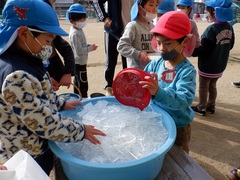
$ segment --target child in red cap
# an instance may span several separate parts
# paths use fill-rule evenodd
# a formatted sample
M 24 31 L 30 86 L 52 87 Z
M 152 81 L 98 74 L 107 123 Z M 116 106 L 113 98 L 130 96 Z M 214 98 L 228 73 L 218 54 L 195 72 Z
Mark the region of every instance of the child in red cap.
M 151 76 L 145 76 L 146 81 L 139 81 L 143 88 L 148 88 L 152 96 L 152 102 L 169 113 L 175 122 L 177 129 L 177 135 L 175 144 L 183 148 L 185 152 L 189 153 L 189 146 L 191 131 L 190 124 L 194 117 L 194 113 L 191 108 L 191 104 L 195 98 L 196 82 L 196 71 L 194 67 L 184 55 L 184 52 L 191 40 L 190 36 L 191 27 L 189 19 L 185 13 L 176 11 L 170 11 L 161 16 L 158 22 L 151 32 L 154 34 L 153 42 L 156 41 L 156 47 L 153 47 L 161 54 L 161 58 L 153 60 L 145 67 L 145 71 L 151 74 Z

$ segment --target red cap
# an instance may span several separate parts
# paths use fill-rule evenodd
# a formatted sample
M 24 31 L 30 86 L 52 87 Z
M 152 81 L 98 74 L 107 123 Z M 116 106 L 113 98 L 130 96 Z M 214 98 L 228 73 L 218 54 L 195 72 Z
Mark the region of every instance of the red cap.
M 178 39 L 191 33 L 191 25 L 190 21 L 188 17 L 184 12 L 175 11 L 171 11 L 162 15 L 159 19 L 156 25 L 151 31 L 151 33 L 155 33 L 160 34 L 170 39 Z

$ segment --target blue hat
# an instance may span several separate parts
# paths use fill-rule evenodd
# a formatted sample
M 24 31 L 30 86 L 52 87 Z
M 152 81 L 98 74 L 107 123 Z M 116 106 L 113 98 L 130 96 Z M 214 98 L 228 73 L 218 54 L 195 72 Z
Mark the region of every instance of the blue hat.
M 174 3 L 175 5 L 174 0 L 162 0 L 162 1 L 158 6 L 158 13 L 161 14 L 165 14 L 167 12 L 176 10 L 174 8 Z
M 193 5 L 193 0 L 179 0 L 177 4 L 177 7 L 179 5 L 184 6 L 188 6 L 192 7 Z
M 138 14 L 138 5 L 142 3 L 142 0 L 134 0 L 134 3 L 131 9 L 131 13 L 130 11 L 131 17 L 131 21 L 135 20 L 137 18 Z M 160 4 L 162 0 L 158 0 L 159 5 Z
M 76 13 L 83 14 L 87 14 L 85 10 L 84 9 L 81 4 L 77 3 L 76 4 L 72 4 L 69 8 L 66 13 L 66 20 L 68 23 L 69 19 L 69 13 Z
M 232 0 L 212 0 L 205 2 L 205 5 L 213 8 L 214 8 L 215 12 L 215 16 L 217 20 L 222 22 L 231 21 L 233 18 L 233 14 L 234 12 L 232 6 L 231 8 L 232 2 Z
M 21 26 L 35 26 L 43 31 L 62 36 L 67 36 L 68 34 L 60 27 L 57 15 L 51 6 L 41 0 L 8 0 L 5 5 L 3 11 L 2 10 L 3 19 L 0 23 L 0 54 L 7 50 L 15 40 L 17 36 L 17 29 Z

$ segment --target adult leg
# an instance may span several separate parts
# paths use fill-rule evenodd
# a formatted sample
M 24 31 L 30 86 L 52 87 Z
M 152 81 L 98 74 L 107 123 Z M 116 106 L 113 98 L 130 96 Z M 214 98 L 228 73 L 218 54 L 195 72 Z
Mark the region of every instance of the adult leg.
M 113 80 L 115 71 L 115 69 L 117 62 L 118 55 L 117 46 L 118 40 L 110 34 L 106 32 L 104 33 L 105 37 L 105 51 L 106 55 L 105 70 L 105 79 L 107 83 L 105 87 L 105 90 L 108 87 L 112 87 Z

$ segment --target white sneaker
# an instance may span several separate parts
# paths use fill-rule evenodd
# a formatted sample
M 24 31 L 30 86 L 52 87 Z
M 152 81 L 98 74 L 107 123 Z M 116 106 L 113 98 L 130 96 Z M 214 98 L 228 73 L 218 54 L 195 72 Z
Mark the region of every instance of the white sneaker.
M 109 96 L 113 96 L 113 92 L 111 87 L 108 87 L 104 90 L 106 90 L 106 94 L 104 95 Z

